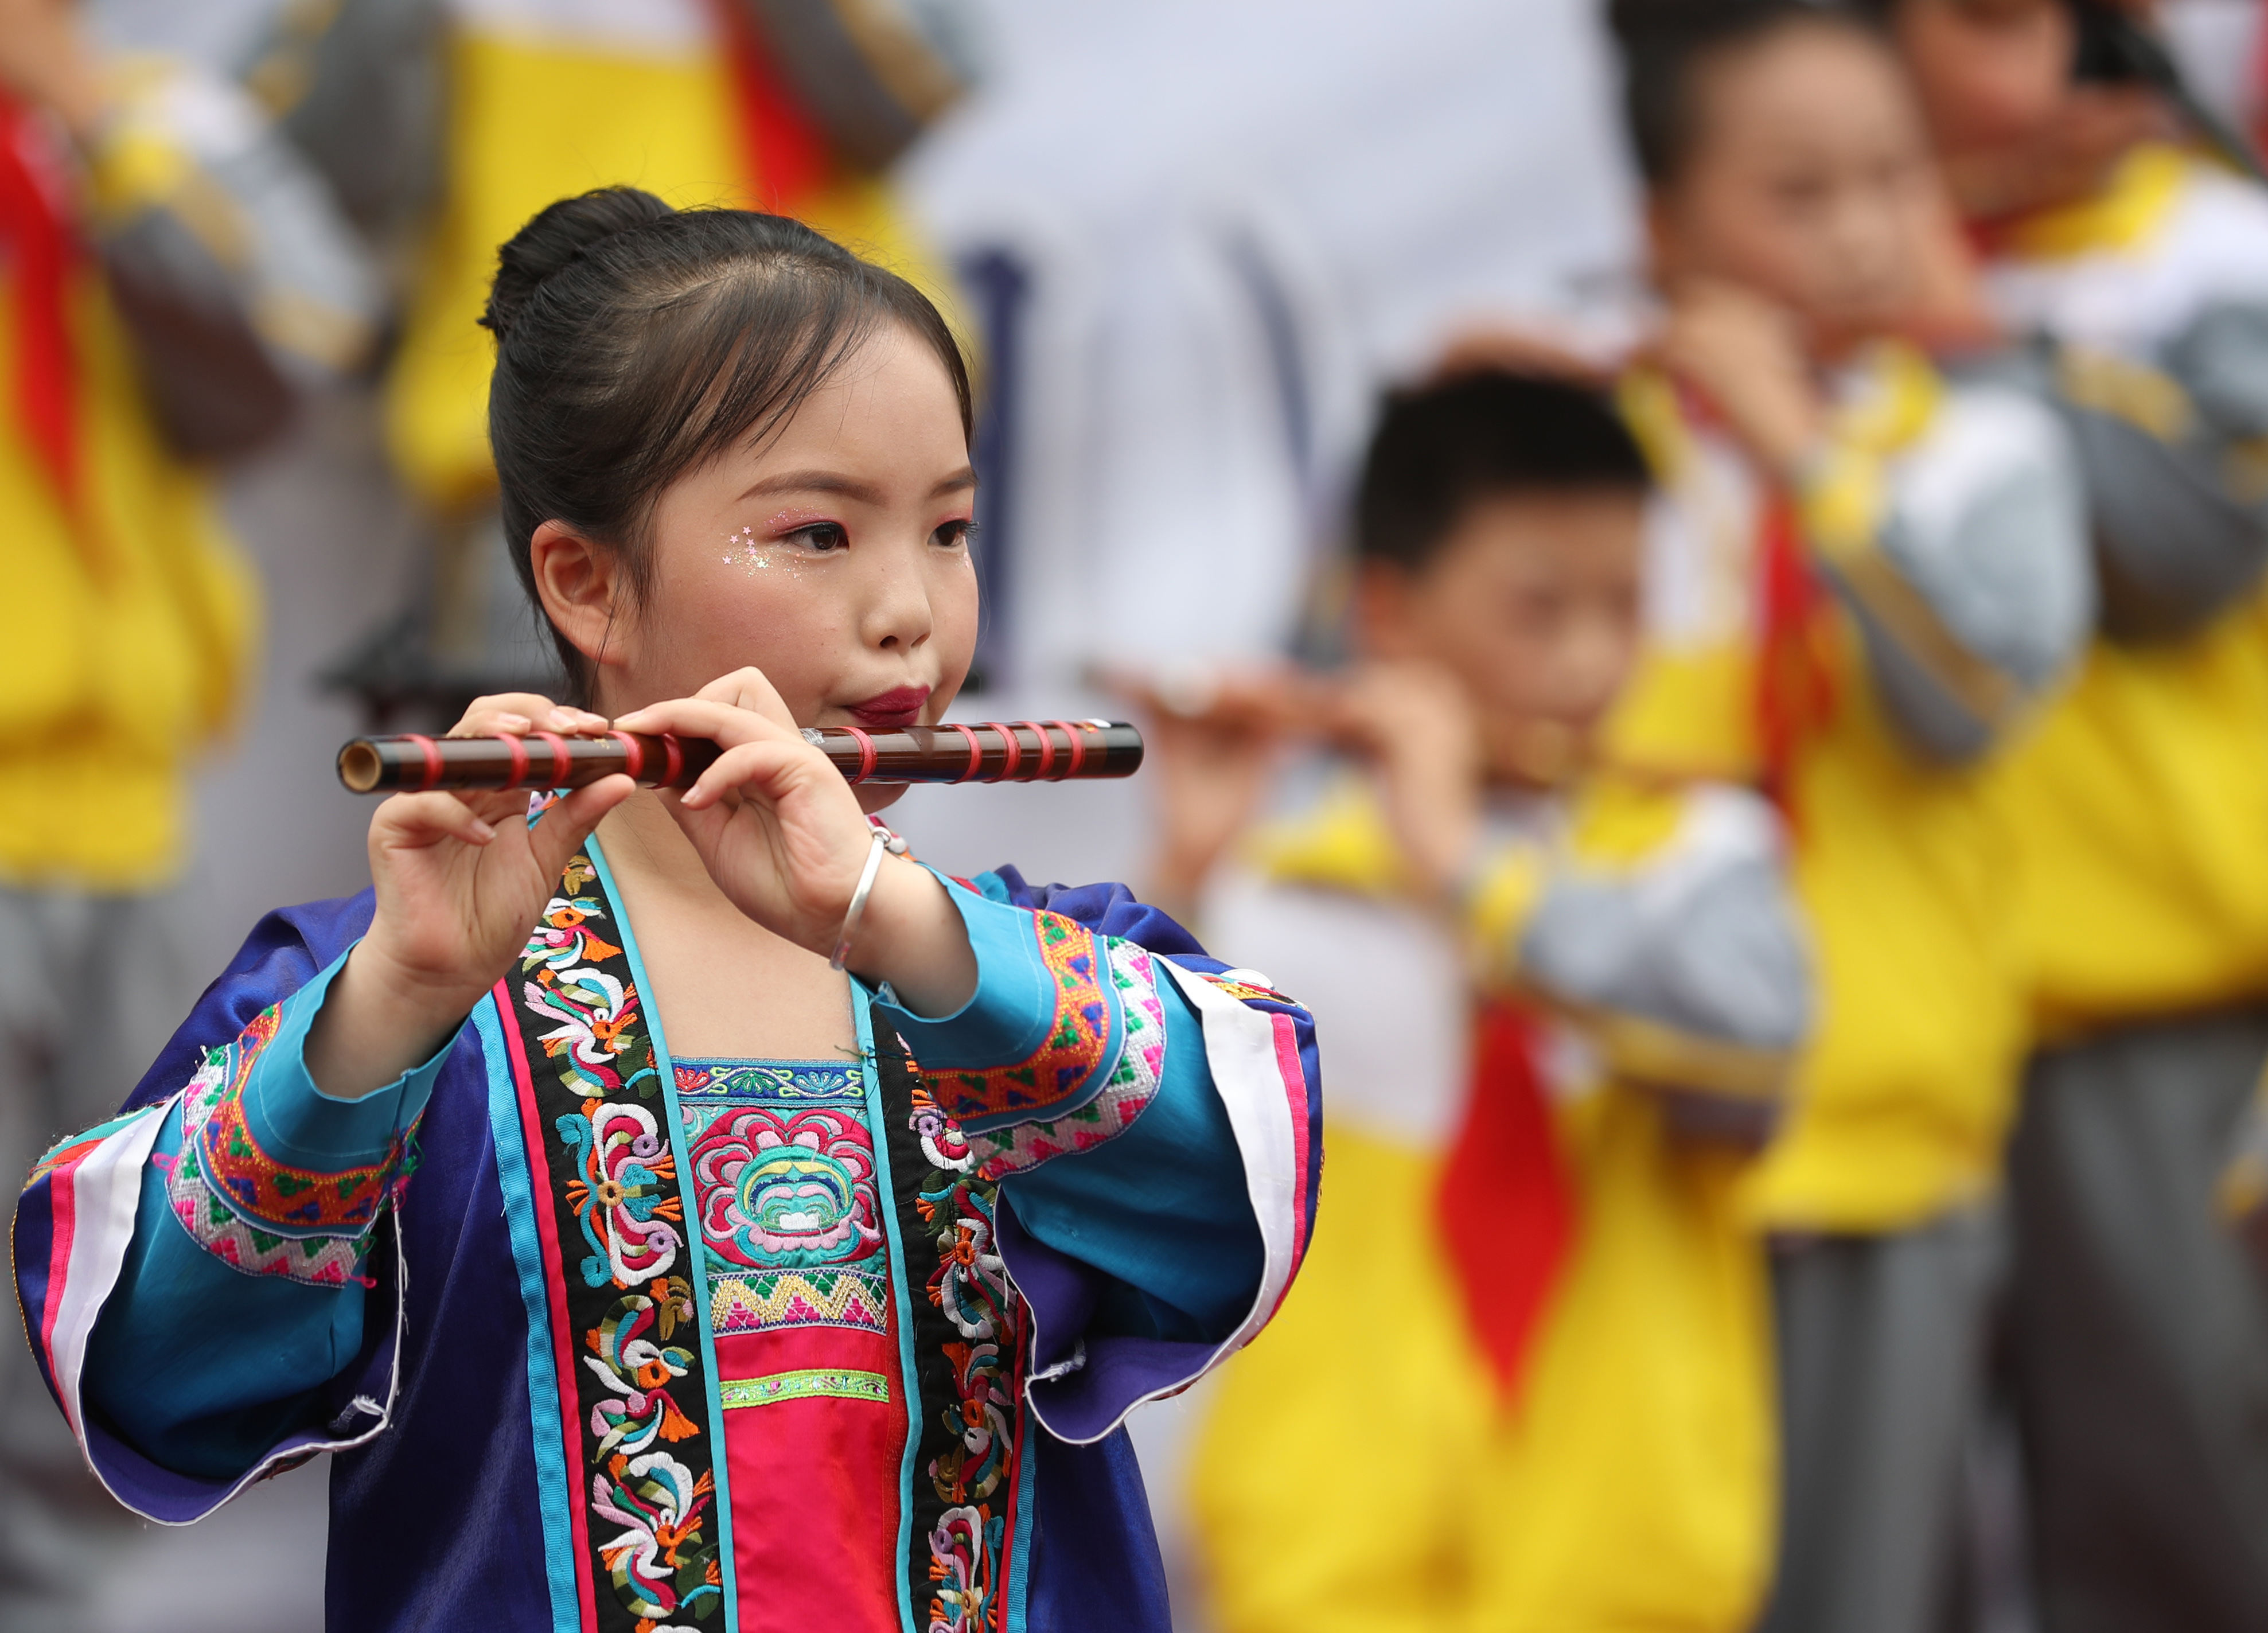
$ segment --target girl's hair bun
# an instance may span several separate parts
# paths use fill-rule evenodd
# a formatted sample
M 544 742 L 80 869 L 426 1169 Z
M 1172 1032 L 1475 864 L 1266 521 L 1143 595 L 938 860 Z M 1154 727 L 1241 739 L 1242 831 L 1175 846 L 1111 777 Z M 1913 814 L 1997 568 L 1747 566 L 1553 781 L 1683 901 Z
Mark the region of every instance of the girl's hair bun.
M 612 187 L 555 202 L 534 217 L 499 250 L 497 268 L 484 313 L 479 320 L 502 341 L 531 298 L 545 282 L 609 238 L 676 214 L 671 207 L 650 193 L 629 187 Z

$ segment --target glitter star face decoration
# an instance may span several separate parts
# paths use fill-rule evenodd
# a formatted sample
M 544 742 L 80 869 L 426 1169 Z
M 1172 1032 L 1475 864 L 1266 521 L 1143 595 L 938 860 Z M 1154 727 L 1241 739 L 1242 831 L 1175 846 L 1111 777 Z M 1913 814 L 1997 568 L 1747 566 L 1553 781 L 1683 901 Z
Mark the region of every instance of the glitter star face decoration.
M 725 564 L 738 564 L 751 570 L 769 569 L 773 563 L 773 555 L 764 550 L 757 539 L 753 526 L 746 526 L 726 538 L 727 553 L 721 558 Z

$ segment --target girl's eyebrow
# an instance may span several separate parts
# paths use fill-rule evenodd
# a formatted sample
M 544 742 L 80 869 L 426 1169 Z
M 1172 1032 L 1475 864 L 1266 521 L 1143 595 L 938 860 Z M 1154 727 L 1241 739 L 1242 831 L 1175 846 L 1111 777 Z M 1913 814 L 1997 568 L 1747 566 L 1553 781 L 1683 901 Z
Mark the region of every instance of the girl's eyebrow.
M 838 495 L 863 504 L 879 506 L 886 502 L 881 490 L 873 483 L 843 474 L 818 468 L 783 473 L 759 480 L 739 496 L 743 500 L 795 492 L 819 492 Z M 933 498 L 976 487 L 978 480 L 973 467 L 966 466 L 936 483 L 929 496 Z

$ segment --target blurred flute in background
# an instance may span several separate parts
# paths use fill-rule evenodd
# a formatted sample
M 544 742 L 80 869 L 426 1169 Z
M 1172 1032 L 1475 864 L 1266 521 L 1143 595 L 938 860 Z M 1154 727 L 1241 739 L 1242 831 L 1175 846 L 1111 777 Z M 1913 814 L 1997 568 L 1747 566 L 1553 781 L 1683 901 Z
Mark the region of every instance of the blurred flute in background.
M 1090 685 L 1152 714 L 1160 730 L 1174 723 L 1259 745 L 1272 743 L 1318 745 L 1360 758 L 1373 758 L 1387 750 L 1376 717 L 1353 706 L 1351 689 L 1341 676 L 1289 665 L 1239 666 L 1187 663 L 1145 672 L 1123 667 L 1097 668 L 1087 676 Z M 1652 781 L 1685 782 L 1699 773 L 1675 768 L 1608 764 L 1594 745 L 1568 725 L 1541 719 L 1498 723 L 1482 747 L 1485 760 L 1498 773 L 1538 787 L 1557 787 L 1587 771 L 1606 769 Z
M 644 787 L 688 789 L 718 756 L 718 745 L 704 739 L 611 731 L 604 735 L 568 737 L 539 732 L 526 736 L 431 737 L 416 734 L 353 739 L 340 748 L 336 765 L 341 783 L 357 793 L 463 790 L 510 791 L 581 787 L 614 775 L 629 775 Z M 1029 782 L 1119 778 L 1132 775 L 1143 763 L 1144 742 L 1136 726 L 1117 721 L 1057 719 L 919 727 L 871 732 L 851 727 L 807 728 L 803 733 L 852 784 Z

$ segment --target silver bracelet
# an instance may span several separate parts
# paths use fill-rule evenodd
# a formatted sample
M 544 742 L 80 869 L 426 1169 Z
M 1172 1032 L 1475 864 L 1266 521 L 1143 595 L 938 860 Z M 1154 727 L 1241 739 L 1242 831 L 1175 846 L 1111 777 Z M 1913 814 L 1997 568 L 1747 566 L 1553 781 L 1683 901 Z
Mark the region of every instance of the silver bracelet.
M 829 964 L 831 970 L 844 971 L 852 938 L 863 916 L 891 835 L 878 826 L 873 831 L 869 851 L 845 915 Z

